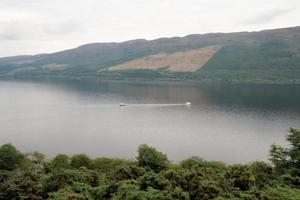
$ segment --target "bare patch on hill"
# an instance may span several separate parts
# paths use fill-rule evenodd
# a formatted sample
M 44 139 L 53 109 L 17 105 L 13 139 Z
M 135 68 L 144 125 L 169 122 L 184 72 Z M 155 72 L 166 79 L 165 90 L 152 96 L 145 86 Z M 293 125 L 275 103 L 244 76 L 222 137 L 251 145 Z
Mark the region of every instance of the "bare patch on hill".
M 112 66 L 107 69 L 112 70 L 116 70 L 137 69 L 157 69 L 161 68 L 168 67 L 169 70 L 177 72 L 192 72 L 197 70 L 204 66 L 205 64 L 220 48 L 219 46 L 211 46 L 182 52 L 170 53 L 161 53 L 141 58 L 126 62 L 118 65 Z

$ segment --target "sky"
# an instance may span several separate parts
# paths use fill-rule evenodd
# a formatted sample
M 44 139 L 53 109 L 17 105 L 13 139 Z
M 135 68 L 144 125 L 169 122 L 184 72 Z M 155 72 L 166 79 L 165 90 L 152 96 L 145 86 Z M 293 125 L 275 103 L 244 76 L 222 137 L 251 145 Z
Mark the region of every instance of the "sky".
M 300 0 L 295 0 L 0 0 L 0 57 L 18 55 L 48 53 L 73 48 L 86 43 L 103 42 L 120 42 L 133 39 L 153 39 L 164 37 L 184 36 L 190 34 L 199 34 L 213 32 L 257 31 L 261 30 L 296 26 L 300 26 Z

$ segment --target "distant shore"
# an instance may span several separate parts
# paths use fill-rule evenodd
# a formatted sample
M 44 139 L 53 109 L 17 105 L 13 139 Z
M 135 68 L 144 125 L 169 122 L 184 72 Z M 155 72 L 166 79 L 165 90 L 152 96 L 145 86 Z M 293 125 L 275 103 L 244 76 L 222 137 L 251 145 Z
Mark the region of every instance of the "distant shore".
M 131 83 L 136 83 L 159 84 L 186 84 L 190 85 L 191 84 L 211 83 L 228 84 L 277 84 L 292 85 L 296 85 L 300 84 L 300 80 L 283 80 L 279 81 L 267 80 L 244 80 L 246 81 L 238 80 L 232 80 L 210 79 L 194 79 L 172 78 L 157 78 L 135 77 L 109 77 L 90 75 L 24 75 L 20 76 L 6 75 L 0 75 L 0 80 L 34 80 L 49 79 L 72 80 L 90 80 L 110 82 Z

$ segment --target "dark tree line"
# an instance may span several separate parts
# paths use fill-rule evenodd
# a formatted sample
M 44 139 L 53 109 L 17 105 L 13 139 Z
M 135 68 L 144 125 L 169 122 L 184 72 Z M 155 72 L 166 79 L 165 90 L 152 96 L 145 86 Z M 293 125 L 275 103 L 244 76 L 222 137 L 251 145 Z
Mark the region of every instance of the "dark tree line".
M 115 159 L 107 158 L 97 158 L 93 159 L 84 154 L 71 156 L 60 154 L 50 160 L 46 160 L 44 155 L 38 152 L 28 153 L 19 152 L 11 143 L 0 146 L 0 199 L 29 199 L 36 200 L 41 199 L 64 200 L 90 200 L 94 199 L 131 200 L 204 200 L 208 199 L 223 200 L 227 199 L 262 200 L 295 200 L 300 199 L 300 131 L 291 128 L 286 138 L 289 143 L 287 148 L 272 144 L 270 151 L 270 158 L 271 164 L 257 161 L 246 164 L 229 165 L 216 161 L 206 161 L 198 157 L 192 157 L 177 163 L 171 163 L 166 155 L 147 145 L 139 146 L 136 160 Z

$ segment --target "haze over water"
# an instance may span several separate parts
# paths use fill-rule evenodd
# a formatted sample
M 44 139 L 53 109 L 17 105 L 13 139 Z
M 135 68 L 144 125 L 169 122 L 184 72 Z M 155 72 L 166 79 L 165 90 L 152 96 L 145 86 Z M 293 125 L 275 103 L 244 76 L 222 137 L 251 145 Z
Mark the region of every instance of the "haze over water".
M 245 162 L 257 160 L 267 160 L 269 146 L 274 142 L 284 145 L 284 137 L 289 127 L 300 127 L 300 85 L 265 85 L 179 84 L 122 83 L 118 82 L 82 81 L 5 81 L 1 80 L 0 85 L 0 144 L 11 142 L 23 151 L 41 151 L 50 157 L 58 153 L 74 154 L 79 153 L 85 153 L 93 157 L 98 156 L 134 158 L 138 145 L 145 143 L 153 146 L 167 154 L 170 160 L 176 161 L 184 159 L 194 155 L 209 160 L 219 160 L 230 163 Z M 191 108 L 182 105 L 189 100 L 192 104 Z M 119 107 L 120 102 L 127 103 L 126 107 Z

